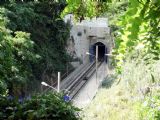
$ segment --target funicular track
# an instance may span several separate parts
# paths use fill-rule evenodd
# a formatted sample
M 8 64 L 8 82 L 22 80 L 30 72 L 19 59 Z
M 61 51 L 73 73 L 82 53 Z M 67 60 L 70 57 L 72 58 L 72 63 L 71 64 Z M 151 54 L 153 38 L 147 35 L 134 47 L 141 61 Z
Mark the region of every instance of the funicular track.
M 62 83 L 61 88 L 62 89 L 69 91 L 69 95 L 72 100 L 76 95 L 87 82 L 88 79 L 93 75 L 96 70 L 96 64 L 95 66 L 96 62 L 94 61 L 91 63 L 89 63 L 80 67 L 79 69 L 75 70 L 75 72 L 70 75 L 64 80 L 63 79 L 64 83 Z M 102 62 L 98 62 L 98 67 L 100 66 Z

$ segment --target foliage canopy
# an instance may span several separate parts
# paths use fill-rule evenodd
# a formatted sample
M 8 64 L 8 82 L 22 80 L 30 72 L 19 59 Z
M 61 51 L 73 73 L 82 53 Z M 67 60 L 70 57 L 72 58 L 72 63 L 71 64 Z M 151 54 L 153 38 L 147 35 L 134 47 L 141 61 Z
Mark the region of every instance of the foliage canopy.
M 52 78 L 55 79 L 55 75 L 57 71 L 65 72 L 66 65 L 69 58 L 65 51 L 65 47 L 67 39 L 69 35 L 69 25 L 65 24 L 60 17 L 60 13 L 64 8 L 66 4 L 65 1 L 43 0 L 38 1 L 30 0 L 23 1 L 15 0 L 11 0 L 7 1 L 1 1 L 0 10 L 0 46 L 0 86 L 2 89 L 0 91 L 4 93 L 7 90 L 4 90 L 6 87 L 9 88 L 9 94 L 20 95 L 22 91 L 35 90 L 36 86 L 40 81 Z

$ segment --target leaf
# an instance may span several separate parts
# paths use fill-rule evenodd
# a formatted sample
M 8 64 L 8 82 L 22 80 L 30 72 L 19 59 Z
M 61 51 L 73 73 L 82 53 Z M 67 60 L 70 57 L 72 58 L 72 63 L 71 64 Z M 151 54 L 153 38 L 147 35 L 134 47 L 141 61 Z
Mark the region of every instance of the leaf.
M 133 41 L 129 41 L 126 43 L 127 47 L 130 47 L 134 46 L 134 42 Z
M 28 110 L 24 112 L 24 115 L 31 113 L 35 112 L 33 111 L 35 110 Z
M 155 83 L 155 78 L 153 74 L 151 72 L 152 83 Z

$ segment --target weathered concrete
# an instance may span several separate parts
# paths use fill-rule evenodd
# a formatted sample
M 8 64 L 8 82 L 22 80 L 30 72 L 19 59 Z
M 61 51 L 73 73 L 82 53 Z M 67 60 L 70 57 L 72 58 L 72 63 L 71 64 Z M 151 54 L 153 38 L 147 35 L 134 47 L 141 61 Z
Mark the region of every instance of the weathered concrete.
M 80 23 L 76 23 L 75 25 L 72 21 L 72 26 L 70 36 L 70 41 L 68 43 L 68 52 L 73 54 L 72 55 L 72 56 L 77 57 L 83 62 L 85 62 L 89 60 L 89 56 L 85 54 L 87 53 L 85 52 L 89 52 L 90 47 L 94 45 L 99 42 L 104 44 L 107 49 L 107 51 L 109 54 L 111 50 L 113 45 L 112 42 L 113 44 L 110 34 L 110 28 L 108 26 L 108 19 L 106 18 L 94 18 L 91 20 L 84 20 Z

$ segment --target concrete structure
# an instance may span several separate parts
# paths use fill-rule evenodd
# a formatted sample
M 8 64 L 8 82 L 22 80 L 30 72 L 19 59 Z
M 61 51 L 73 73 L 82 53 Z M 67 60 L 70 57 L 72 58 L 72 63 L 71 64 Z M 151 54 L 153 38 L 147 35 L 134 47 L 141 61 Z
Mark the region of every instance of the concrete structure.
M 86 52 L 90 52 L 91 54 L 95 55 L 96 51 L 96 47 L 94 46 L 98 45 L 98 56 L 99 60 L 105 60 L 107 63 L 107 58 L 105 55 L 105 54 L 110 52 L 113 45 L 112 43 L 113 43 L 110 36 L 110 29 L 108 26 L 108 19 L 106 18 L 94 18 L 90 20 L 83 20 L 82 22 L 74 24 L 72 21 L 72 26 L 70 35 L 70 39 L 68 49 L 69 47 L 68 52 L 72 54 L 72 56 L 77 57 L 84 63 L 85 62 L 90 61 L 88 60 L 93 61 L 94 57 L 95 56 L 90 56 L 86 55 Z M 70 16 L 69 18 L 71 19 L 72 17 Z

